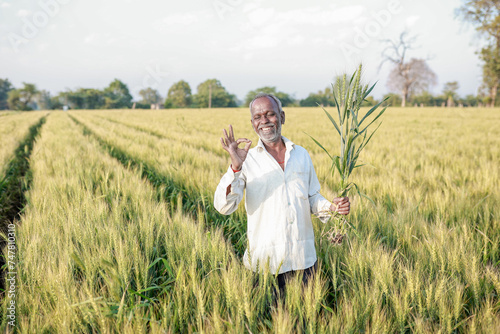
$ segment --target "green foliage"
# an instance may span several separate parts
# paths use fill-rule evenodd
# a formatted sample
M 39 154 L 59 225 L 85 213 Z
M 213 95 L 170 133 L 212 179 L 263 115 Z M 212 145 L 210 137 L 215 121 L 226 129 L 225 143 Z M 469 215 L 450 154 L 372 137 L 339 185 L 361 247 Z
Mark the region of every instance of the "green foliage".
M 387 93 L 389 94 L 385 94 L 382 99 L 387 101 L 388 104 L 392 106 L 400 106 L 402 102 L 400 95 L 393 93 Z
M 496 106 L 500 88 L 500 21 L 500 8 L 498 1 L 478 0 L 466 0 L 461 7 L 457 9 L 457 13 L 460 17 L 476 26 L 476 30 L 481 34 L 486 37 L 487 45 L 478 52 L 480 57 L 483 62 L 483 88 L 488 96 L 487 103 L 490 107 Z
M 459 89 L 459 85 L 457 81 L 453 81 L 453 82 L 446 82 L 443 88 L 443 93 L 446 97 L 450 97 L 450 96 L 455 99 L 457 96 L 457 90 Z
M 103 90 L 100 90 L 92 88 L 80 88 L 74 91 L 70 90 L 60 93 L 55 97 L 50 99 L 50 104 L 53 109 L 62 109 L 62 107 L 66 105 L 71 109 L 117 109 L 130 108 L 132 105 L 132 97 L 126 85 L 116 78 L 110 85 Z
M 140 90 L 139 93 L 142 99 L 139 103 L 147 105 L 155 104 L 159 103 L 161 100 L 161 96 L 158 91 L 158 90 L 148 87 L 148 88 Z
M 500 36 L 498 40 L 498 45 L 494 46 L 490 45 L 482 49 L 480 53 L 480 59 L 484 62 L 483 67 L 483 84 L 482 88 L 484 92 L 485 91 L 489 98 L 488 105 L 493 106 L 499 104 L 500 106 L 500 99 L 496 99 L 500 94 Z M 500 15 L 498 19 L 500 22 Z
M 165 108 L 187 108 L 191 106 L 193 101 L 192 98 L 192 94 L 191 89 L 188 83 L 184 80 L 180 80 L 179 82 L 173 84 L 169 89 L 165 102 Z
M 429 92 L 426 89 L 419 94 L 413 95 L 411 99 L 410 100 L 410 104 L 420 106 L 422 103 L 422 105 L 427 106 L 440 105 L 440 103 L 436 102 L 436 98 Z M 385 96 L 388 98 L 388 102 L 392 105 L 393 102 L 398 103 L 393 105 L 400 105 L 400 101 L 398 101 L 395 97 L 395 95 L 389 94 Z
M 292 97 L 288 94 L 283 92 L 278 92 L 275 87 L 266 86 L 248 92 L 245 98 L 245 103 L 244 101 L 245 106 L 249 106 L 250 103 L 253 99 L 258 93 L 263 93 L 272 94 L 278 98 L 281 102 L 283 107 L 289 106 L 293 106 L 294 105 L 294 101 Z
M 331 160 L 331 169 L 332 177 L 335 176 L 335 170 L 340 177 L 340 184 L 338 188 L 338 193 L 339 197 L 343 197 L 347 196 L 351 188 L 355 188 L 358 194 L 370 199 L 360 191 L 357 184 L 348 181 L 354 169 L 364 165 L 358 165 L 358 159 L 361 152 L 367 145 L 378 128 L 378 127 L 369 134 L 368 129 L 385 111 L 387 107 L 384 107 L 380 112 L 374 113 L 377 109 L 385 100 L 378 103 L 374 106 L 363 116 L 359 114 L 362 104 L 373 89 L 375 84 L 370 87 L 362 84 L 361 77 L 362 65 L 356 70 L 349 80 L 345 73 L 342 78 L 339 77 L 333 88 L 333 94 L 336 105 L 337 113 L 337 120 L 325 109 L 323 109 L 334 127 L 340 140 L 340 155 L 332 155 L 315 139 L 311 137 L 317 145 L 325 151 Z M 338 234 L 345 235 L 346 229 L 345 223 L 349 224 L 344 217 L 337 214 L 335 216 L 337 224 L 333 225 L 333 231 L 331 236 L 334 240 Z M 369 121 L 369 118 L 373 113 L 374 117 Z
M 15 110 L 26 111 L 33 110 L 33 101 L 38 93 L 37 87 L 33 84 L 23 82 L 23 88 L 13 89 L 8 92 L 8 97 L 7 102 L 10 109 Z
M 51 93 L 45 90 L 41 90 L 37 95 L 36 102 L 38 106 L 38 109 L 43 110 L 48 110 L 53 109 Z
M 327 87 L 324 91 L 319 91 L 316 93 L 310 93 L 308 97 L 304 99 L 300 100 L 300 106 L 303 107 L 314 107 L 318 105 L 325 106 L 331 106 L 335 105 L 331 91 L 331 88 Z
M 227 92 L 225 88 L 221 84 L 219 80 L 215 79 L 208 79 L 202 83 L 197 86 L 197 94 L 194 96 L 193 101 L 194 106 L 198 108 L 208 108 L 210 103 L 212 108 L 229 107 L 236 107 L 236 100 L 235 96 Z
M 446 82 L 443 88 L 443 94 L 445 97 L 447 102 L 446 102 L 448 107 L 450 107 L 454 106 L 458 96 L 457 95 L 457 91 L 459 87 L 459 85 L 457 81 L 453 81 L 453 82 Z
M 14 88 L 8 79 L 1 79 L 0 77 L 0 110 L 4 110 L 8 108 L 8 101 L 7 103 L 8 95 L 9 91 L 13 89 Z
M 107 109 L 117 109 L 130 108 L 132 105 L 132 97 L 130 93 L 126 84 L 116 78 L 108 87 L 104 89 L 105 105 L 103 106 Z
M 4 233 L 7 229 L 7 222 L 11 222 L 19 218 L 26 201 L 25 193 L 29 188 L 32 181 L 29 176 L 29 159 L 37 136 L 40 128 L 45 122 L 46 116 L 40 115 L 38 121 L 29 128 L 28 132 L 24 138 L 20 140 L 19 145 L 14 152 L 14 156 L 5 169 L 5 174 L 0 176 L 0 231 Z M 4 281 L 0 285 L 3 285 Z
M 341 178 L 338 192 L 341 197 L 346 196 L 349 190 L 353 184 L 348 182 L 350 176 L 353 170 L 361 166 L 356 164 L 362 150 L 368 143 L 377 129 L 375 129 L 368 137 L 368 129 L 385 111 L 387 107 L 384 107 L 380 112 L 373 114 L 376 116 L 368 123 L 368 119 L 385 100 L 378 103 L 373 107 L 363 116 L 359 115 L 359 111 L 363 102 L 375 86 L 368 87 L 368 85 L 363 86 L 361 82 L 361 72 L 362 68 L 360 64 L 359 68 L 348 81 L 345 74 L 342 79 L 338 79 L 334 87 L 334 98 L 336 103 L 337 115 L 337 121 L 324 109 L 323 109 L 340 137 L 340 155 L 336 156 L 331 155 L 322 145 L 315 141 L 328 155 L 332 160 L 332 176 L 336 170 Z M 368 124 L 362 125 L 365 120 Z
M 459 100 L 463 105 L 469 107 L 473 107 L 478 106 L 478 105 L 480 101 L 478 97 L 470 94 L 469 94 L 465 96 L 465 98 Z
M 61 109 L 63 105 L 68 105 L 72 109 L 101 109 L 105 108 L 106 100 L 105 96 L 103 92 L 99 90 L 91 88 L 80 88 L 74 92 L 70 90 L 59 94 L 54 104 L 54 108 Z

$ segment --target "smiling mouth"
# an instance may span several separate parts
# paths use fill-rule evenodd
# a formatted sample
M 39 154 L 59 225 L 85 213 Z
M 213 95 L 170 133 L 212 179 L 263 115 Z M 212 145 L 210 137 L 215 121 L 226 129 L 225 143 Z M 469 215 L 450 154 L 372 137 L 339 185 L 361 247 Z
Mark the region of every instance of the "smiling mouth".
M 274 128 L 274 126 L 264 126 L 266 127 L 261 127 L 260 130 L 264 132 L 271 132 Z

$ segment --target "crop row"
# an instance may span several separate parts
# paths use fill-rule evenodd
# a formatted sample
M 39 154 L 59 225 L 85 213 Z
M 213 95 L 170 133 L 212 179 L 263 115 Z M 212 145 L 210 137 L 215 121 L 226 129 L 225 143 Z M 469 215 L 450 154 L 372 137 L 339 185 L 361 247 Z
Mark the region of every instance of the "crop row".
M 138 166 L 141 170 L 142 175 L 146 178 L 160 190 L 163 197 L 174 206 L 179 196 L 182 201 L 182 207 L 185 212 L 196 213 L 200 208 L 205 219 L 215 226 L 223 228 L 226 236 L 233 244 L 237 253 L 241 256 L 246 246 L 246 218 L 242 210 L 230 217 L 219 214 L 212 205 L 213 195 L 213 181 L 221 176 L 214 171 L 217 167 L 217 160 L 221 161 L 218 168 L 222 169 L 225 162 L 212 153 L 199 148 L 187 145 L 177 141 L 146 134 L 142 131 L 131 128 L 124 125 L 93 118 L 80 114 L 72 118 L 84 127 L 85 132 L 94 136 L 106 149 L 112 156 L 116 158 L 124 165 Z M 201 170 L 211 174 L 201 182 L 198 177 Z
M 486 197 L 480 206 L 453 189 L 438 190 L 440 185 L 435 181 L 424 190 L 418 185 L 408 189 L 389 178 L 387 187 L 382 178 L 387 176 L 374 173 L 365 183 L 373 193 L 382 192 L 376 199 L 378 205 L 375 209 L 365 206 L 352 215 L 352 221 L 360 232 L 360 239 L 352 241 L 351 250 L 333 249 L 319 237 L 317 243 L 329 293 L 326 303 L 327 307 L 334 309 L 349 306 L 352 300 L 357 300 L 356 307 L 366 307 L 366 303 L 381 302 L 388 307 L 399 328 L 413 328 L 418 325 L 411 319 L 428 319 L 417 322 L 424 328 L 435 328 L 436 324 L 449 329 L 462 328 L 475 323 L 481 313 L 487 314 L 491 311 L 486 305 L 494 305 L 498 300 L 498 286 L 499 274 L 496 268 L 499 256 L 498 210 L 494 204 L 494 199 L 499 197 L 492 184 L 484 184 L 485 176 L 475 177 L 470 184 L 477 188 L 473 192 L 491 191 L 492 198 Z M 218 178 L 205 169 L 196 168 L 195 161 L 200 150 L 195 143 L 177 148 L 173 142 L 158 140 L 158 136 L 146 134 L 147 125 L 137 134 L 130 126 L 124 127 L 116 122 L 107 123 L 89 114 L 79 114 L 78 119 L 85 119 L 92 132 L 112 147 L 125 151 L 128 156 L 155 168 L 157 175 L 169 175 L 180 184 L 186 184 L 186 174 L 191 178 L 188 182 L 204 185 L 200 189 L 214 189 Z M 453 166 L 445 173 L 439 169 L 442 164 L 431 159 L 424 169 L 445 178 L 452 178 L 463 169 Z M 171 113 L 162 114 L 156 113 L 154 118 L 149 119 L 151 130 L 160 123 L 160 115 L 170 120 L 169 125 L 179 123 Z M 386 165 L 397 171 L 407 167 L 413 161 L 391 159 Z M 169 161 L 184 167 L 183 171 L 176 173 L 157 161 Z M 359 328 L 373 321 L 373 309 L 368 309 Z M 212 156 L 213 169 L 220 168 L 220 173 L 224 172 L 226 160 L 218 164 L 217 156 Z M 420 145 L 428 146 L 427 140 L 443 141 L 443 137 L 430 137 L 424 132 Z M 113 119 L 133 117 L 130 113 L 115 112 Z M 407 147 L 400 154 L 404 158 L 417 154 Z M 479 157 L 484 164 L 494 164 L 487 155 Z M 488 176 L 494 185 L 498 180 L 498 174 Z M 449 152 L 442 151 L 443 159 L 450 159 Z M 146 122 L 151 114 L 141 115 L 142 122 Z M 418 199 L 418 191 L 422 191 L 427 197 Z M 455 121 L 457 129 L 465 124 Z M 469 324 L 462 320 L 473 317 Z M 386 264 L 374 268 L 373 263 Z M 367 288 L 374 294 L 368 298 Z M 316 226 L 318 236 L 322 227 Z M 430 125 L 423 123 L 422 130 Z M 490 151 L 493 158 L 497 151 Z M 384 148 L 374 148 L 375 152 Z

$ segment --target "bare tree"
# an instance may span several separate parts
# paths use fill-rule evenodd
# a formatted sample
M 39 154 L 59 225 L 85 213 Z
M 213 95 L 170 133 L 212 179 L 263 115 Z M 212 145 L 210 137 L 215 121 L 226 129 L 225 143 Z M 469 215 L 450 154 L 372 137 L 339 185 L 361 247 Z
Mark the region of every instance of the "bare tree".
M 436 75 L 429 67 L 424 59 L 419 59 L 413 58 L 405 63 L 395 65 L 389 75 L 388 86 L 391 89 L 401 92 L 402 102 L 401 106 L 405 107 L 406 103 L 409 99 L 411 95 L 416 94 L 428 89 L 429 86 L 436 84 Z
M 408 62 L 407 57 L 407 51 L 412 49 L 416 40 L 416 36 L 408 36 L 408 32 L 405 31 L 400 34 L 398 41 L 388 40 L 384 41 L 387 45 L 382 54 L 383 59 L 379 67 L 382 67 L 385 62 L 390 62 L 393 67 L 389 75 L 387 86 L 391 89 L 400 92 L 402 100 L 401 106 L 405 107 L 407 102 L 412 94 L 421 92 L 431 86 L 436 84 L 437 78 L 436 74 L 431 70 L 424 59 L 411 58 Z

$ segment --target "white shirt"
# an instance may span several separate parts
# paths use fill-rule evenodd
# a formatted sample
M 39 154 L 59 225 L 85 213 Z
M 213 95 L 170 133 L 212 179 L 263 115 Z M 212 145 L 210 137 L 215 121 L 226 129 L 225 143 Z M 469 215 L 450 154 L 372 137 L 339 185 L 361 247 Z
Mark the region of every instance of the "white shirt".
M 322 212 L 329 210 L 331 203 L 320 194 L 320 186 L 309 154 L 303 147 L 296 145 L 286 138 L 282 137 L 286 147 L 284 171 L 275 159 L 268 153 L 260 139 L 257 146 L 250 149 L 240 171 L 235 174 L 230 166 L 219 183 L 214 196 L 214 206 L 220 213 L 228 215 L 235 211 L 243 197 L 244 188 L 246 191 L 245 206 L 247 213 L 247 231 L 248 245 L 243 258 L 244 266 L 255 271 L 264 269 L 268 263 L 270 272 L 274 274 L 287 272 L 293 270 L 301 270 L 311 267 L 317 261 L 313 228 L 311 218 L 311 213 L 316 214 L 324 224 L 330 217 Z M 230 192 L 226 197 L 226 193 L 228 185 L 232 185 Z

